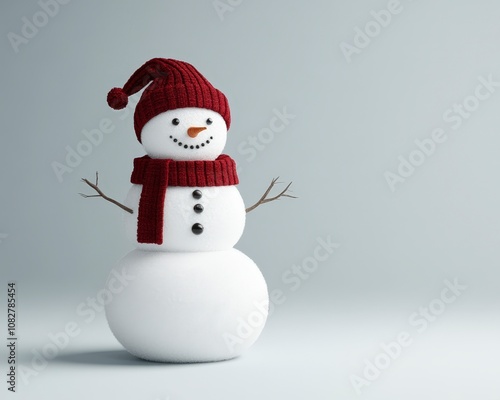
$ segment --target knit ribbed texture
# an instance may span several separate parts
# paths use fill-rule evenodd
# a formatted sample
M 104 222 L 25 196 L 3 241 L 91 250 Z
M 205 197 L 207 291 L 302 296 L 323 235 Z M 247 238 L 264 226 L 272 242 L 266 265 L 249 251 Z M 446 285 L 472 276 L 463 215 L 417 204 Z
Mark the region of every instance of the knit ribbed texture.
M 201 73 L 188 63 L 172 59 L 154 58 L 145 63 L 133 73 L 122 89 L 114 88 L 108 95 L 108 104 L 112 107 L 118 109 L 122 108 L 127 104 L 125 95 L 129 96 L 136 93 L 146 87 L 136 107 L 134 117 L 134 127 L 138 140 L 141 141 L 141 132 L 143 127 L 150 119 L 163 112 L 179 108 L 191 107 L 204 108 L 215 111 L 221 115 L 226 123 L 227 129 L 229 129 L 231 120 L 228 102 L 224 94 L 214 87 L 210 83 Z
M 223 154 L 214 161 L 176 161 L 168 159 L 152 159 L 148 156 L 134 159 L 134 167 L 131 178 L 131 183 L 143 185 L 138 212 L 138 222 L 137 239 L 139 243 L 148 243 L 163 244 L 164 204 L 168 186 L 194 187 L 223 186 L 235 185 L 239 183 L 235 161 L 227 155 Z

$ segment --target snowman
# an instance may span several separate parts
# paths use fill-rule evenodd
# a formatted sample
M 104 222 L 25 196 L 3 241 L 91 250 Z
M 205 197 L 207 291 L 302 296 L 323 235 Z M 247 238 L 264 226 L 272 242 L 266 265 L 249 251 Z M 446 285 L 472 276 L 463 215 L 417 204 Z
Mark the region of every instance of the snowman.
M 247 210 L 236 186 L 239 182 L 234 159 L 222 153 L 226 142 L 231 120 L 228 102 L 224 94 L 214 87 L 189 63 L 171 59 L 156 58 L 147 62 L 136 71 L 122 88 L 113 88 L 108 95 L 108 104 L 115 109 L 126 108 L 128 97 L 145 88 L 135 109 L 134 126 L 137 137 L 147 155 L 135 159 L 131 180 L 132 185 L 123 204 L 105 195 L 95 182 L 83 180 L 98 193 L 90 197 L 102 197 L 126 210 L 125 225 L 127 234 L 135 248 L 118 262 L 117 269 L 131 278 L 131 282 L 106 305 L 106 315 L 110 329 L 126 350 L 137 357 L 157 362 L 204 362 L 224 360 L 239 356 L 257 340 L 266 322 L 269 303 L 266 283 L 259 269 L 251 259 L 234 247 L 242 235 L 247 212 L 264 203 L 283 197 L 294 197 L 287 193 L 290 184 L 278 196 L 267 197 L 276 181 L 275 179 L 258 202 Z

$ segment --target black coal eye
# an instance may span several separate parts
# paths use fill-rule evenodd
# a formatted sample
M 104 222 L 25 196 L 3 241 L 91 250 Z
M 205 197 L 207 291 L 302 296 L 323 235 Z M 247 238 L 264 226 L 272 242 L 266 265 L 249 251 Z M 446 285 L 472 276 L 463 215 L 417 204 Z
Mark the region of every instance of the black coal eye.
M 206 120 L 206 124 L 208 125 L 211 125 L 213 122 L 211 118 L 209 118 Z
M 172 124 L 177 126 L 178 124 L 179 126 L 180 120 L 178 118 L 174 118 L 172 121 Z

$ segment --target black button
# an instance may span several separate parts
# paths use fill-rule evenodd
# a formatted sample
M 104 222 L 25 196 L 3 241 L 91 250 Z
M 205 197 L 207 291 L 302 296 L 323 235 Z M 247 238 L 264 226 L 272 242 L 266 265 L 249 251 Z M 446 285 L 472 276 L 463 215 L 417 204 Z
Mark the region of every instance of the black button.
M 192 232 L 197 235 L 201 234 L 202 233 L 204 229 L 202 224 L 198 223 L 195 223 L 192 227 Z
M 193 198 L 198 199 L 200 199 L 202 196 L 202 192 L 199 190 L 194 190 L 192 194 Z
M 196 204 L 193 208 L 196 213 L 202 213 L 204 209 L 203 205 L 199 204 Z

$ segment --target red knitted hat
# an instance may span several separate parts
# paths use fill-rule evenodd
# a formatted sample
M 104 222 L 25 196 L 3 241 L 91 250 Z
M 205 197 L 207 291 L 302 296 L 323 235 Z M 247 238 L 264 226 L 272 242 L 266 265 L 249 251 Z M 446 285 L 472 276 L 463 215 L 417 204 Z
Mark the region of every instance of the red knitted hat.
M 133 73 L 122 89 L 118 88 L 111 89 L 107 97 L 107 101 L 110 107 L 117 110 L 126 107 L 129 97 L 147 86 L 136 106 L 134 117 L 134 127 L 138 140 L 141 141 L 141 130 L 150 119 L 163 112 L 177 108 L 194 107 L 210 109 L 220 114 L 225 121 L 229 130 L 231 120 L 229 107 L 227 99 L 224 94 L 212 86 L 208 80 L 197 70 L 191 65 L 185 62 L 172 59 L 155 58 L 148 61 Z

